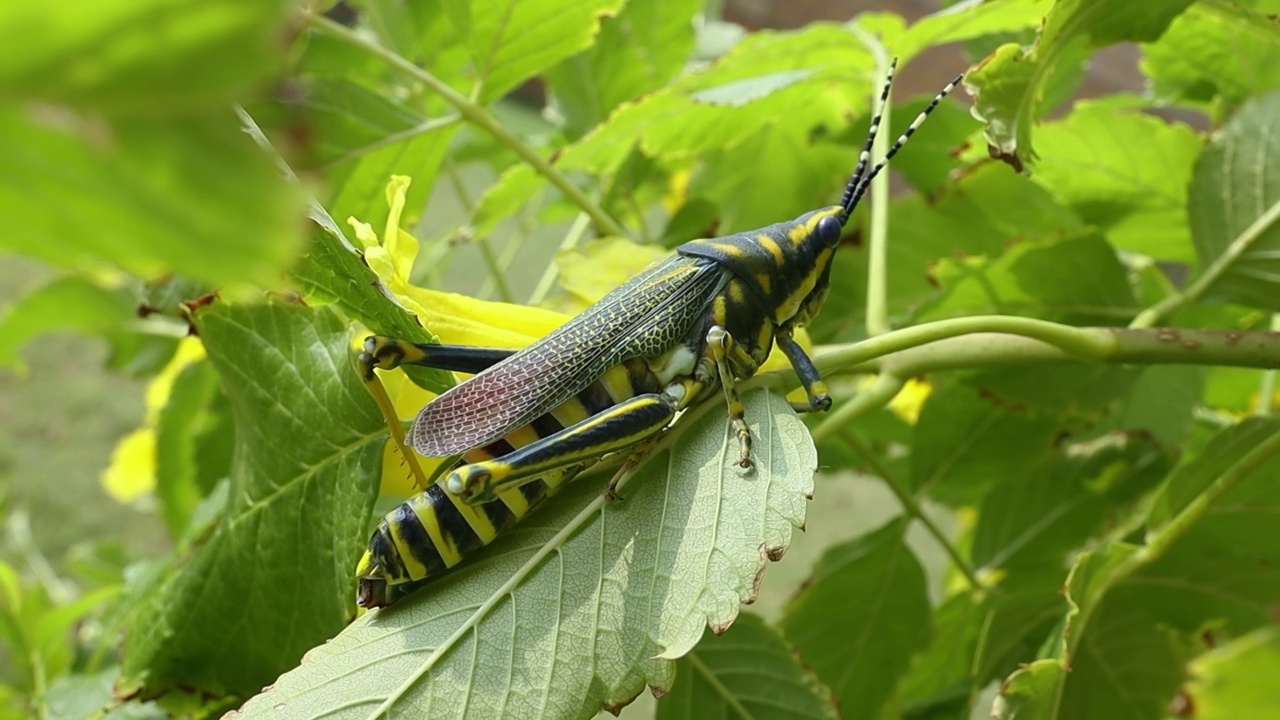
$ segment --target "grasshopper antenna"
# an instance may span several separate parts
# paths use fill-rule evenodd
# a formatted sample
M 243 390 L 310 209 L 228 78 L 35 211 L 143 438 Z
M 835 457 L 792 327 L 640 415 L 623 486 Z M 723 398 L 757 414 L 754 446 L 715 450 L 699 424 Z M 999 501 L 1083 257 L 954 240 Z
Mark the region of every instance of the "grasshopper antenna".
M 868 189 L 872 181 L 878 174 L 907 142 L 916 130 L 948 94 L 960 83 L 964 76 L 963 72 L 946 85 L 917 116 L 903 133 L 894 143 L 881 160 L 868 170 L 872 147 L 878 134 L 884 109 L 887 105 L 897 63 L 897 57 L 890 64 L 879 100 L 879 105 L 871 121 L 867 138 L 859 157 L 857 164 L 839 204 L 843 208 L 839 218 L 842 225 L 844 225 Z

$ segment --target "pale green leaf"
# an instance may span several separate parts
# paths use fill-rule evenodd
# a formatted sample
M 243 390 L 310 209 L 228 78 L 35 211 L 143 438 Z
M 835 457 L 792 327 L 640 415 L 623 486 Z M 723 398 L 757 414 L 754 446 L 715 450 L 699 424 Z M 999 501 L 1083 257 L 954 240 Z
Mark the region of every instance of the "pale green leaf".
M 1232 110 L 1251 96 L 1280 86 L 1280 25 L 1276 22 L 1280 11 L 1280 0 L 1233 0 L 1195 3 L 1174 21 L 1159 40 L 1144 46 L 1141 66 L 1156 97 L 1165 100 L 1211 104 L 1218 95 L 1225 99 L 1225 110 Z
M 480 81 L 483 89 L 478 98 L 482 103 L 500 98 L 521 82 L 591 46 L 597 35 L 603 18 L 617 14 L 623 6 L 622 0 L 449 0 L 446 7 L 454 24 L 465 37 L 472 56 L 474 78 Z
M 1037 149 L 1042 159 L 1034 177 L 1079 214 L 1082 219 L 1104 231 L 1109 241 L 1119 249 L 1145 254 L 1160 260 L 1186 262 L 1195 258 L 1187 223 L 1187 194 L 1194 164 L 1201 149 L 1201 141 L 1192 128 L 1138 112 L 1126 111 L 1106 102 L 1077 102 L 1068 116 L 1040 127 L 1037 132 Z
M 547 70 L 544 76 L 555 99 L 557 110 L 564 115 L 568 132 L 576 138 L 602 121 L 621 103 L 660 88 L 682 69 L 693 51 L 695 42 L 694 19 L 703 4 L 697 0 L 665 0 L 661 2 L 628 2 L 618 15 L 603 20 L 597 40 L 589 49 Z
M 1274 626 L 1265 627 L 1234 640 L 1195 659 L 1190 666 L 1190 680 L 1187 691 L 1198 720 L 1236 720 L 1249 717 L 1260 717 L 1259 713 L 1275 706 L 1275 679 L 1280 676 L 1280 629 Z
M 890 47 L 904 65 L 922 51 L 942 44 L 967 40 L 993 34 L 1008 33 L 1036 27 L 1053 4 L 1052 0 L 1004 0 L 992 3 L 987 0 L 961 0 L 922 18 L 914 23 Z
M 838 715 L 830 692 L 803 663 L 781 633 L 754 614 L 744 613 L 723 635 L 718 636 L 708 630 L 696 648 L 677 663 L 676 681 L 671 691 L 660 699 L 655 717 L 661 720 L 698 720 L 744 712 L 750 717 L 804 720 L 834 720 Z
M 626 704 L 648 684 L 663 689 L 671 686 L 675 660 L 692 650 L 706 627 L 725 628 L 738 615 L 740 602 L 753 598 L 765 558 L 780 554 L 803 519 L 806 499 L 811 492 L 816 456 L 806 430 L 783 399 L 758 390 L 743 397 L 754 438 L 755 469 L 747 476 L 733 468 L 734 441 L 719 402 L 710 402 L 699 418 L 685 417 L 671 435 L 671 444 L 655 451 L 623 492 L 621 503 L 607 503 L 601 495 L 601 475 L 595 473 L 569 487 L 545 508 L 504 535 L 480 557 L 396 605 L 366 614 L 241 709 L 244 716 L 299 717 L 366 717 L 376 709 L 417 716 L 534 717 L 591 717 L 602 707 Z
M 1192 0 L 1058 0 L 1046 15 L 1035 45 L 1028 49 L 1015 44 L 1004 44 L 983 61 L 966 79 L 966 86 L 975 97 L 975 112 L 987 125 L 985 133 L 993 152 L 1019 170 L 1037 156 L 1031 145 L 1031 125 L 1051 107 L 1042 107 L 1047 90 L 1056 74 L 1074 72 L 1073 67 L 1087 58 L 1080 50 L 1129 41 L 1148 42 L 1157 39 L 1172 20 L 1185 10 Z

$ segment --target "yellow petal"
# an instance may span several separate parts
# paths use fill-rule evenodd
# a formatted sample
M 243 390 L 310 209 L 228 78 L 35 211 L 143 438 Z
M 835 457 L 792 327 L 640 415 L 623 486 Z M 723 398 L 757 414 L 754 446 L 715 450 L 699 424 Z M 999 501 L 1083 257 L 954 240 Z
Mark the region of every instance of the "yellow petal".
M 100 481 L 105 491 L 119 503 L 126 504 L 152 492 L 156 483 L 156 438 L 154 430 L 149 427 L 143 427 L 122 438 L 115 447 L 110 464 L 103 472 Z

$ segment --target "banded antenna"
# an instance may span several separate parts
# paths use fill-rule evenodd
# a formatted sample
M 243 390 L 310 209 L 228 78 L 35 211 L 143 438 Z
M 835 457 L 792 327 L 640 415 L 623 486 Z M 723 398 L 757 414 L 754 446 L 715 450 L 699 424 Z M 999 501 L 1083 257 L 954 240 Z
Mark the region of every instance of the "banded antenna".
M 866 141 L 860 154 L 859 159 L 839 204 L 842 208 L 839 219 L 842 226 L 846 224 L 851 214 L 867 191 L 871 182 L 906 143 L 927 117 L 952 90 L 962 81 L 964 74 L 960 74 L 943 88 L 917 116 L 903 133 L 894 143 L 882 159 L 867 171 L 873 144 L 877 136 L 884 109 L 887 104 L 898 58 L 894 58 L 890 64 L 879 100 L 879 104 L 871 121 Z

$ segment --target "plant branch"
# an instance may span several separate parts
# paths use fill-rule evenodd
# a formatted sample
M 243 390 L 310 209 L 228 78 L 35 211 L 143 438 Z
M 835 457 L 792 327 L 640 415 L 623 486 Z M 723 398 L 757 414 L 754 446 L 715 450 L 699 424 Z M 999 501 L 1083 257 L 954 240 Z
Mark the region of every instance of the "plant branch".
M 312 27 L 336 39 L 356 47 L 383 60 L 394 68 L 426 86 L 455 108 L 463 119 L 483 129 L 533 167 L 592 219 L 598 230 L 603 234 L 628 237 L 627 233 L 600 207 L 549 162 L 509 131 L 485 108 L 463 95 L 443 81 L 398 54 L 363 36 L 351 29 L 316 13 L 304 13 L 307 20 Z
M 1238 236 L 1231 242 L 1227 248 L 1185 291 L 1167 296 L 1151 307 L 1140 313 L 1130 324 L 1130 328 L 1144 328 L 1151 327 L 1185 305 L 1199 299 L 1230 269 L 1233 264 L 1244 256 L 1265 232 L 1280 222 L 1280 201 L 1276 201 L 1261 214 Z

